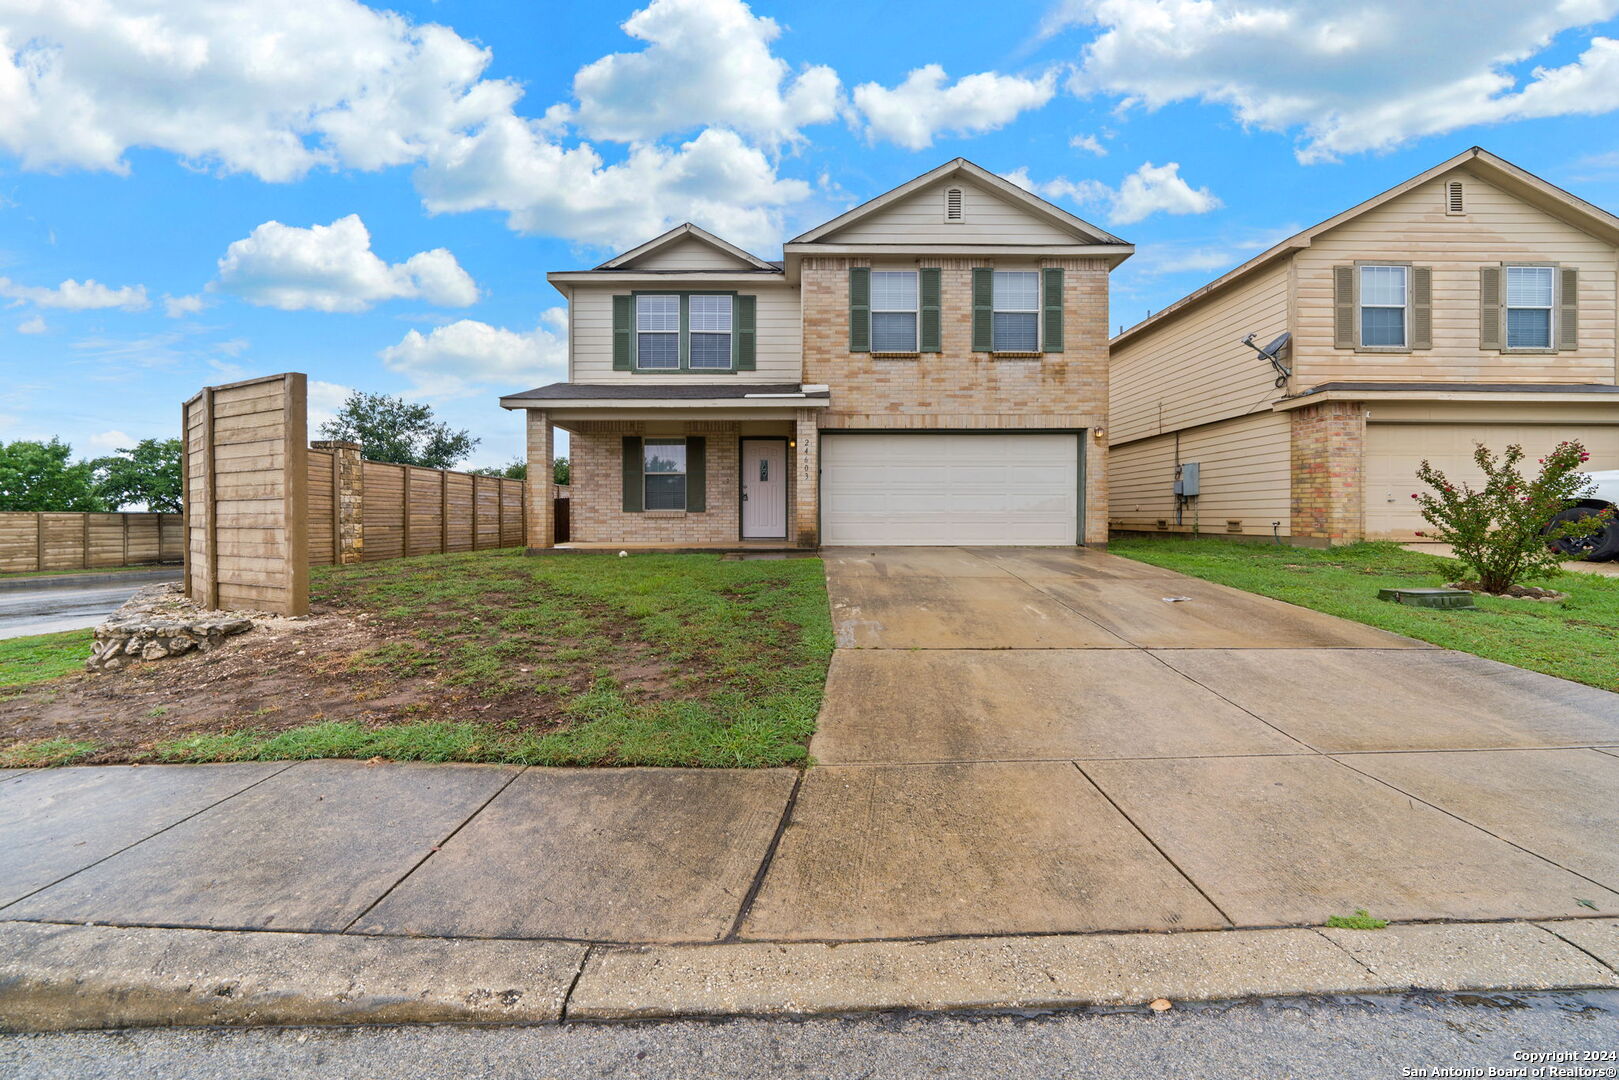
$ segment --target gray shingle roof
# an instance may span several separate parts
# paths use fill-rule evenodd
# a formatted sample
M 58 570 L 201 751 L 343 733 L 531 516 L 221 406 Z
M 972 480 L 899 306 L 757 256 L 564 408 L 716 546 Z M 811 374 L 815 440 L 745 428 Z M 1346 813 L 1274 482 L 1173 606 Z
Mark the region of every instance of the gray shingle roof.
M 799 383 L 763 384 L 729 382 L 719 383 L 685 383 L 676 377 L 659 383 L 623 382 L 604 384 L 587 384 L 555 383 L 522 392 L 505 395 L 503 400 L 633 400 L 738 399 L 761 394 L 781 395 L 786 394 L 799 395 L 802 391 Z M 828 392 L 820 391 L 804 395 L 810 398 L 827 398 Z

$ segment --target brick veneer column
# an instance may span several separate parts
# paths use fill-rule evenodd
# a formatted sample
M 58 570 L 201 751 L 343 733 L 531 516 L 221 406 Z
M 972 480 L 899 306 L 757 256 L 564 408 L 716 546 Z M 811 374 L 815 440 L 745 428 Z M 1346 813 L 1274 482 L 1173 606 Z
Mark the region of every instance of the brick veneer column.
M 554 428 L 547 413 L 542 410 L 527 410 L 527 443 L 526 546 L 529 554 L 553 547 L 555 543 L 554 510 Z
M 818 547 L 819 447 L 817 410 L 797 409 L 795 417 L 794 440 L 796 445 L 793 449 L 795 460 L 793 493 L 794 499 L 794 531 L 796 546 L 804 548 Z
M 1292 412 L 1291 445 L 1291 532 L 1294 536 L 1325 540 L 1330 544 L 1352 543 L 1364 539 L 1364 452 L 1366 417 L 1363 403 L 1354 402 L 1325 402 L 1296 409 Z
M 315 441 L 310 443 L 312 449 L 330 451 L 334 457 L 337 483 L 335 492 L 333 530 L 336 541 L 336 560 L 340 565 L 362 562 L 364 543 L 363 508 L 364 504 L 364 476 L 361 444 L 347 441 Z

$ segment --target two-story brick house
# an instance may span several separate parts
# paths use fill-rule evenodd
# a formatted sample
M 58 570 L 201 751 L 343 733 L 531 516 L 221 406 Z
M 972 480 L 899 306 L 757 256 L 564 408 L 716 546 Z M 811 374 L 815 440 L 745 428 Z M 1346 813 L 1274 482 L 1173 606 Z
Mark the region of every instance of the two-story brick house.
M 1473 446 L 1523 444 L 1532 459 L 1564 439 L 1577 438 L 1592 452 L 1591 469 L 1619 469 L 1619 384 L 1615 348 L 1618 218 L 1477 147 L 1276 245 L 1119 335 L 1111 342 L 1111 522 L 1119 530 L 1274 535 L 1308 545 L 1411 537 L 1424 525 L 1410 495 L 1421 487 L 1415 471 L 1425 457 L 1454 477 L 1473 479 Z M 1264 347 L 1287 333 L 1291 338 L 1272 363 L 1242 340 Z M 1195 494 L 1176 494 L 1176 479 L 1193 480 L 1187 464 L 1196 464 Z
M 570 432 L 570 542 L 589 545 L 1064 544 L 1106 542 L 1107 275 L 1134 250 L 1123 241 L 965 160 L 955 159 L 784 244 L 782 262 L 767 262 L 688 223 L 589 270 L 549 274 L 570 305 L 568 381 L 503 397 L 504 408 L 526 410 L 532 495 L 529 544 L 548 548 L 555 539 L 547 484 L 556 427 Z

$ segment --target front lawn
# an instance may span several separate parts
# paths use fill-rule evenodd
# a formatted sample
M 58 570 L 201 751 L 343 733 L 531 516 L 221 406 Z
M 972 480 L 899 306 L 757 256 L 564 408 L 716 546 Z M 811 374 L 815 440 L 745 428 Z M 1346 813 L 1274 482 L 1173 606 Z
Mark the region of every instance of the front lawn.
M 0 754 L 25 764 L 31 754 L 55 761 L 71 745 L 74 757 L 90 761 L 218 761 L 332 757 L 509 762 L 557 765 L 769 766 L 802 762 L 819 707 L 833 642 L 821 563 L 815 559 L 727 561 L 709 554 L 572 554 L 537 557 L 502 550 L 315 569 L 310 620 L 271 620 L 212 653 L 147 664 L 104 676 L 71 675 L 15 689 L 0 704 Z M 88 647 L 26 638 L 60 670 L 80 664 Z M 0 700 L 14 673 L 0 660 Z M 46 679 L 44 664 L 17 671 Z
M 1558 603 L 1477 596 L 1478 611 L 1449 611 L 1417 608 L 1377 600 L 1379 587 L 1436 587 L 1459 576 L 1458 564 L 1440 557 L 1408 551 L 1393 543 L 1365 543 L 1323 550 L 1240 543 L 1218 539 L 1148 538 L 1118 538 L 1108 545 L 1112 553 L 1336 615 L 1432 643 L 1610 690 L 1619 690 L 1619 579 L 1577 572 L 1564 573 L 1548 584 L 1568 596 Z

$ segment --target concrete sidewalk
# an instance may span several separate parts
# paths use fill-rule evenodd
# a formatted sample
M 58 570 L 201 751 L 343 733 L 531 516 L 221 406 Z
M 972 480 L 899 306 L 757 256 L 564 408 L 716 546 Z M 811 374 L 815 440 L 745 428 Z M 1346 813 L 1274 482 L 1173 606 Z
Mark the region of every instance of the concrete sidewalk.
M 325 761 L 204 766 L 114 766 L 0 775 L 0 1016 L 13 1025 L 91 1023 L 96 1015 L 212 1023 L 299 1014 L 309 1019 L 554 1019 L 920 1008 L 1008 1008 L 1418 987 L 1483 989 L 1613 985 L 1619 937 L 1619 697 L 1094 552 L 914 550 L 831 553 L 826 562 L 839 641 L 809 770 L 566 769 Z M 1322 931 L 1326 919 L 1362 908 L 1399 924 L 1387 931 Z

